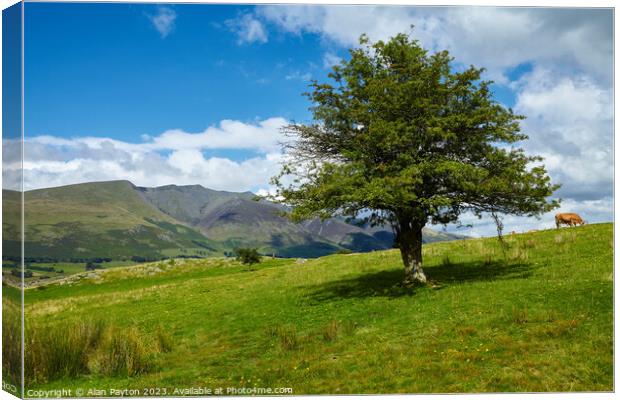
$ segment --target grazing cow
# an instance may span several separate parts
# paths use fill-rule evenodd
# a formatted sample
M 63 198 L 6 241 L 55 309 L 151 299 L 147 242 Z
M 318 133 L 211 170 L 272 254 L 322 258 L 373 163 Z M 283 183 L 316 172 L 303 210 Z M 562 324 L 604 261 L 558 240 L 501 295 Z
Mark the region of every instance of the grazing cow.
M 562 225 L 574 226 L 579 225 L 584 225 L 585 221 L 577 214 L 573 213 L 559 213 L 555 215 L 556 228 L 558 228 Z

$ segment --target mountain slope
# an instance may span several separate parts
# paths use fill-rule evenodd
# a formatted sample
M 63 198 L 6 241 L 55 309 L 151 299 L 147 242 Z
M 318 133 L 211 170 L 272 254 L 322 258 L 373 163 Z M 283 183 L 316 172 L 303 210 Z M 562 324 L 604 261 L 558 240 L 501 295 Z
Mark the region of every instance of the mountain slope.
M 302 223 L 309 231 L 322 236 L 346 248 L 356 251 L 368 251 L 385 249 L 389 249 L 393 247 L 394 239 L 394 234 L 390 226 L 386 225 L 372 227 L 367 224 L 360 226 L 354 223 L 348 223 L 340 218 L 334 218 L 323 221 L 316 219 L 310 220 Z M 466 238 L 465 236 L 434 230 L 425 226 L 423 229 L 423 243 L 429 243 L 443 241 L 458 240 Z
M 218 253 L 217 245 L 192 228 L 170 217 L 143 200 L 139 195 L 134 185 L 127 181 L 116 181 L 80 184 L 54 188 L 29 191 L 25 193 L 25 250 L 28 257 L 50 257 L 56 259 L 107 257 L 116 258 L 138 256 L 149 258 L 171 255 L 193 254 L 200 249 L 207 255 Z M 13 256 L 18 254 L 19 241 L 13 241 L 6 243 L 7 255 Z M 3 225 L 4 232 L 9 233 L 8 237 L 14 237 L 17 230 L 16 224 L 9 221 Z M 19 202 L 13 201 L 4 205 L 9 209 L 19 207 Z M 11 196 L 11 192 L 4 191 L 5 198 Z
M 172 185 L 156 188 L 138 188 L 145 198 L 163 212 L 193 226 L 207 237 L 220 243 L 224 247 L 232 250 L 236 247 L 257 247 L 263 253 L 286 257 L 314 257 L 330 254 L 343 248 L 326 238 L 307 230 L 303 225 L 293 223 L 281 215 L 284 207 L 264 200 L 256 201 L 252 193 L 235 193 L 210 190 L 197 185 L 191 186 L 176 186 Z
M 133 256 L 150 259 L 166 256 L 203 256 L 222 255 L 238 247 L 257 247 L 262 253 L 285 257 L 316 257 L 347 249 L 358 252 L 392 248 L 393 238 L 391 231 L 381 228 L 360 227 L 336 218 L 323 221 L 315 220 L 295 224 L 281 214 L 287 208 L 264 200 L 257 201 L 251 192 L 239 193 L 211 190 L 198 185 L 184 186 L 169 185 L 155 188 L 137 187 L 127 181 L 87 183 L 25 192 L 26 253 L 28 257 L 63 260 L 108 257 L 115 259 L 129 258 Z M 3 226 L 5 259 L 20 255 L 18 218 L 8 218 L 19 212 L 19 192 L 3 191 L 5 220 Z M 426 239 L 452 240 L 459 237 L 430 230 L 424 233 Z

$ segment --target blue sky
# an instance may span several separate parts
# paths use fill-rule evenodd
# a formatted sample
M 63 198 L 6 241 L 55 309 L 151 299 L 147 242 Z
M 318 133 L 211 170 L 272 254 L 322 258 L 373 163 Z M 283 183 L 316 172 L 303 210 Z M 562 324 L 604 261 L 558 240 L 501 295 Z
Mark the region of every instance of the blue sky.
M 260 45 L 238 44 L 238 37 L 229 27 L 230 21 L 255 11 L 253 6 L 197 5 L 160 6 L 133 4 L 60 4 L 26 3 L 26 118 L 27 134 L 31 136 L 50 134 L 66 137 L 88 135 L 101 136 L 137 142 L 142 134 L 154 135 L 173 128 L 189 131 L 199 131 L 224 119 L 250 121 L 276 115 L 299 121 L 309 120 L 308 101 L 300 94 L 308 87 L 304 75 L 320 80 L 326 79 L 327 70 L 323 64 L 324 51 L 319 34 L 283 35 Z M 176 16 L 172 30 L 163 38 L 150 20 L 163 8 L 172 10 Z M 514 95 L 507 87 L 496 85 L 495 92 L 498 100 L 509 106 L 514 106 Z M 510 77 L 517 77 L 529 65 L 523 64 L 510 71 Z M 346 49 L 337 49 L 334 54 L 346 57 Z
M 160 12 L 161 7 L 147 5 L 115 4 L 49 4 L 29 3 L 26 7 L 27 22 L 26 83 L 26 122 L 28 135 L 52 134 L 65 137 L 87 135 L 103 136 L 137 142 L 142 134 L 154 135 L 173 128 L 189 131 L 199 131 L 224 119 L 250 121 L 277 115 L 288 119 L 305 120 L 309 118 L 308 104 L 301 94 L 307 86 L 302 79 L 284 79 L 289 75 L 302 71 L 318 79 L 324 78 L 320 40 L 316 35 L 290 36 L 258 46 L 237 44 L 237 36 L 225 25 L 227 21 L 252 11 L 251 7 L 180 5 L 169 7 L 176 15 L 173 29 L 165 38 L 156 30 L 149 17 Z
M 25 3 L 25 130 L 27 143 L 24 176 L 26 189 L 98 180 L 128 179 L 139 185 L 196 184 L 223 190 L 264 192 L 272 190 L 268 178 L 279 171 L 281 127 L 289 121 L 308 122 L 311 118 L 304 92 L 310 79 L 325 80 L 330 66 L 347 56 L 347 49 L 356 46 L 359 35 L 366 32 L 371 40 L 386 39 L 400 32 L 409 32 L 431 51 L 448 49 L 455 58 L 455 69 L 472 64 L 487 68 L 484 78 L 494 80 L 495 99 L 527 117 L 521 126 L 531 139 L 521 145 L 530 153 L 542 155 L 553 180 L 564 184 L 558 194 L 564 201 L 566 210 L 579 211 L 590 221 L 611 220 L 613 201 L 613 94 L 612 90 L 613 16 L 611 9 L 460 7 L 410 7 L 282 5 L 273 6 Z M 544 227 L 553 222 L 551 214 L 536 222 L 507 218 L 507 230 Z M 477 224 L 467 234 L 492 234 L 492 226 L 466 217 L 463 221 Z

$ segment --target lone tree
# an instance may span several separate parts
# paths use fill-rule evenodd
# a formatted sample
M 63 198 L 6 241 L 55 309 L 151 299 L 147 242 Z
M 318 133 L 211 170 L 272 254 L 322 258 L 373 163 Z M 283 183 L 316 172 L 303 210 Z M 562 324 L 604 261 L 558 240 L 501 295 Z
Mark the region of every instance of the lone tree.
M 234 251 L 236 255 L 236 260 L 241 262 L 243 264 L 251 265 L 256 263 L 260 263 L 261 257 L 256 248 L 235 248 Z
M 537 216 L 559 206 L 557 200 L 546 200 L 560 185 L 552 185 L 540 157 L 527 155 L 514 144 L 528 138 L 520 132 L 519 122 L 523 117 L 493 100 L 489 85 L 493 82 L 480 80 L 483 69 L 472 66 L 461 72 L 452 71 L 450 64 L 452 60 L 447 50 L 431 54 L 406 34 L 399 34 L 387 41 L 370 42 L 364 34 L 360 39 L 360 48 L 350 50 L 350 59 L 335 66 L 329 75 L 333 83 L 311 83 L 311 92 L 305 94 L 311 101 L 314 120 L 311 124 L 290 124 L 283 131 L 290 138 L 283 145 L 288 158 L 279 175 L 271 179 L 278 188 L 276 198 L 292 207 L 291 218 L 297 221 L 314 217 L 327 218 L 336 215 L 359 217 L 371 225 L 391 224 L 405 269 L 404 285 L 427 281 L 422 266 L 422 229 L 427 223 L 442 224 L 457 222 L 463 212 L 470 211 L 480 218 L 485 213 Z

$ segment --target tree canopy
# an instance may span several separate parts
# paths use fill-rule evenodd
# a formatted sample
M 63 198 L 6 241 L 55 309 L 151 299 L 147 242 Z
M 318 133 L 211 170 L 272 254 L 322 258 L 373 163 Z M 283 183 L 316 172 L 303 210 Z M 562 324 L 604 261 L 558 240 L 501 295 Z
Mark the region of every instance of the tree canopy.
M 360 48 L 350 49 L 350 58 L 332 68 L 329 83 L 313 82 L 307 95 L 312 104 L 313 122 L 309 124 L 290 124 L 283 129 L 290 139 L 284 146 L 288 161 L 273 181 L 278 187 L 278 197 L 292 207 L 291 217 L 296 220 L 337 215 L 360 217 L 373 224 L 392 224 L 405 266 L 405 283 L 427 280 L 421 268 L 421 232 L 426 223 L 443 224 L 458 222 L 460 216 L 468 210 L 478 216 L 488 212 L 528 216 L 537 216 L 558 206 L 558 201 L 548 199 L 559 186 L 551 183 L 540 157 L 527 154 L 515 144 L 528 138 L 520 130 L 519 121 L 524 118 L 494 100 L 489 81 L 480 79 L 484 69 L 472 66 L 460 71 L 452 67 L 452 59 L 447 51 L 430 53 L 405 34 L 399 34 L 387 41 L 370 42 L 366 36 L 360 37 Z

